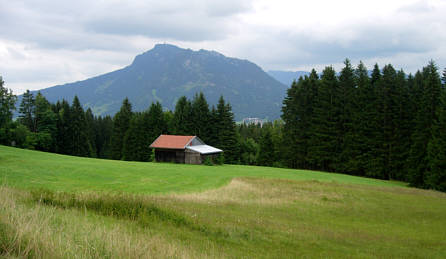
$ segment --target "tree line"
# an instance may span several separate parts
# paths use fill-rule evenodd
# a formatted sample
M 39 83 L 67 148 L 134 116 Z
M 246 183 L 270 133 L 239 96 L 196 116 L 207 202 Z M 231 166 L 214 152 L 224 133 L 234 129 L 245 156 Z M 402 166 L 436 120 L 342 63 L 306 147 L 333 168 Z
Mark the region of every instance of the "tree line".
M 446 191 L 446 91 L 437 67 L 432 61 L 420 71 L 407 75 L 402 70 L 396 71 L 390 63 L 381 69 L 375 64 L 371 76 L 362 62 L 354 69 L 348 59 L 338 75 L 331 66 L 325 68 L 320 76 L 314 69 L 309 76 L 302 77 L 292 84 L 283 103 L 282 116 L 284 123 L 282 139 L 282 160 L 285 165 L 292 168 L 301 168 L 334 172 L 384 179 L 395 179 L 409 182 L 412 186 Z M 446 78 L 446 69 L 443 75 L 443 82 Z
M 313 69 L 309 75 L 300 78 L 292 83 L 283 102 L 281 119 L 263 124 L 240 124 L 236 125 L 230 104 L 221 97 L 217 105 L 210 108 L 202 92 L 190 100 L 185 97 L 178 98 L 174 111 L 164 111 L 160 103 L 152 103 L 146 111 L 134 112 L 128 99 L 124 100 L 119 112 L 112 116 L 94 116 L 90 108 L 84 111 L 76 96 L 71 105 L 64 100 L 51 105 L 40 93 L 34 97 L 28 90 L 23 96 L 19 109 L 19 118 L 12 122 L 12 110 L 16 97 L 3 86 L 1 80 L 0 140 L 2 144 L 72 155 L 135 161 L 151 161 L 153 156 L 149 146 L 160 134 L 193 135 L 199 136 L 205 143 L 224 150 L 224 163 L 282 167 L 318 170 L 384 179 L 408 181 L 412 186 L 446 191 L 446 91 L 437 67 L 433 62 L 414 74 L 406 75 L 403 70 L 396 71 L 390 63 L 381 69 L 376 64 L 370 73 L 361 61 L 355 69 L 347 59 L 341 71 L 337 73 L 332 66 L 326 67 L 320 75 Z M 446 78 L 446 69 L 443 73 L 443 82 Z
M 24 93 L 19 107 L 17 120 L 13 121 L 13 112 L 15 108 L 16 96 L 9 90 L 3 87 L 4 83 L 1 79 L 0 92 L 1 109 L 0 118 L 0 143 L 17 147 L 77 156 L 134 161 L 153 161 L 153 153 L 149 146 L 160 134 L 193 135 L 199 136 L 206 143 L 225 150 L 224 156 L 219 159 L 229 163 L 238 163 L 239 149 L 236 128 L 231 106 L 221 97 L 216 107 L 210 108 L 203 94 L 197 94 L 192 101 L 183 96 L 177 102 L 174 112 L 164 110 L 159 102 L 152 103 L 148 109 L 142 112 L 133 112 L 131 103 L 125 98 L 119 111 L 113 116 L 95 116 L 90 108 L 84 110 L 76 95 L 70 105 L 65 99 L 54 104 L 49 102 L 40 92 L 35 96 L 29 90 Z

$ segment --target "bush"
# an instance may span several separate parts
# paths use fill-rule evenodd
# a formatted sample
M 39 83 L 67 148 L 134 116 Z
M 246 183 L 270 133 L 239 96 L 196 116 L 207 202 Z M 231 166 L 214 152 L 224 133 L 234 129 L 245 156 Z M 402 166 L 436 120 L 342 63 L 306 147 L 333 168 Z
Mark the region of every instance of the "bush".
M 224 164 L 224 155 L 225 154 L 221 153 L 215 157 L 214 162 L 215 164 L 220 165 Z
M 208 156 L 204 159 L 203 164 L 209 166 L 213 166 L 214 164 L 211 157 L 209 156 Z

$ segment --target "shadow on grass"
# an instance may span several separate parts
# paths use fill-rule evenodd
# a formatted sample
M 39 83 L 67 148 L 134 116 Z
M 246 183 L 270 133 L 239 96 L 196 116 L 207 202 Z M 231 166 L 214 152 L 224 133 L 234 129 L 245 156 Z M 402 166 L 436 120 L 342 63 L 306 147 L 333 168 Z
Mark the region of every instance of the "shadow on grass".
M 213 228 L 200 224 L 195 223 L 194 221 L 183 215 L 170 209 L 159 206 L 155 201 L 129 194 L 105 194 L 97 195 L 93 194 L 89 195 L 77 196 L 75 194 L 62 192 L 55 192 L 44 189 L 40 189 L 31 191 L 32 202 L 64 209 L 71 209 L 88 210 L 104 216 L 110 216 L 119 219 L 125 219 L 137 223 L 143 227 L 148 227 L 155 224 L 162 223 L 169 224 L 175 227 L 182 228 L 205 235 L 209 238 L 223 240 L 248 239 L 250 235 L 246 233 L 230 234 L 219 228 Z

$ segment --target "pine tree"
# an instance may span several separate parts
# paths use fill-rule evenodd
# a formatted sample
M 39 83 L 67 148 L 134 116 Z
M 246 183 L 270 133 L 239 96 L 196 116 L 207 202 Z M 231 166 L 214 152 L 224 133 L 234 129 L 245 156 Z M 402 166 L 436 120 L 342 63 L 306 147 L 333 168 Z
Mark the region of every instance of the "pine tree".
M 70 127 L 71 119 L 71 108 L 69 104 L 66 100 L 62 100 L 58 114 L 57 127 L 56 142 L 56 152 L 63 154 L 73 154 L 73 144 L 71 140 L 73 135 Z
M 217 141 L 216 147 L 222 149 L 224 152 L 225 163 L 230 163 L 235 164 L 239 162 L 240 154 L 240 149 L 232 109 L 229 103 L 225 103 L 223 96 L 221 96 L 218 103 L 216 111 L 216 124 L 214 124 L 218 138 L 218 143 Z
M 191 117 L 193 128 L 193 135 L 198 136 L 206 143 L 207 143 L 210 137 L 210 128 L 209 130 L 210 124 L 210 113 L 209 106 L 202 92 L 200 94 L 195 96 L 192 102 L 191 107 Z
M 284 131 L 284 145 L 288 145 L 285 151 L 287 159 L 286 160 L 287 165 L 293 168 L 313 168 L 310 164 L 314 164 L 315 160 L 313 155 L 309 155 L 310 139 L 312 132 L 312 124 L 315 102 L 317 100 L 318 88 L 318 77 L 317 72 L 313 69 L 309 77 L 300 78 L 298 82 L 294 82 L 289 90 L 288 88 L 287 96 L 283 102 L 282 113 L 282 118 L 285 122 Z
M 0 77 L 0 128 L 2 128 L 6 127 L 8 123 L 12 122 L 12 113 L 14 109 L 15 111 L 15 103 L 17 98 L 12 92 L 12 90 L 8 90 L 8 89 L 4 87 L 4 82 L 1 76 Z
M 272 136 L 270 130 L 267 130 L 263 135 L 261 139 L 260 138 L 259 149 L 259 155 L 257 160 L 257 164 L 259 165 L 266 166 L 273 166 L 275 159 L 274 145 L 272 140 Z
M 69 125 L 71 133 L 72 149 L 72 155 L 86 157 L 91 156 L 92 150 L 91 145 L 88 138 L 88 130 L 86 122 L 85 115 L 84 111 L 77 96 L 75 96 L 71 107 L 71 121 Z
M 373 152 L 374 152 L 374 171 L 370 171 L 367 173 L 371 176 L 384 179 L 392 179 L 392 173 L 395 169 L 394 157 L 395 151 L 395 147 L 398 143 L 397 142 L 395 128 L 396 130 L 396 117 L 398 113 L 396 102 L 396 98 L 397 94 L 396 90 L 397 76 L 395 69 L 390 65 L 384 66 L 382 75 L 379 81 L 375 81 L 375 88 L 377 95 L 377 115 L 375 128 L 378 132 Z
M 192 112 L 192 106 L 190 101 L 184 96 L 180 97 L 176 104 L 172 124 L 172 126 L 174 134 L 179 135 L 193 135 Z
M 410 168 L 408 177 L 411 185 L 417 187 L 426 187 L 425 178 L 425 174 L 429 169 L 429 165 L 427 155 L 427 146 L 432 137 L 432 127 L 433 123 L 437 118 L 436 112 L 439 105 L 440 104 L 441 82 L 437 67 L 432 60 L 423 70 L 422 74 L 423 80 L 422 85 L 423 89 L 418 112 L 416 116 L 416 123 L 414 132 L 412 136 L 412 143 L 409 155 L 408 162 Z
M 147 142 L 149 146 L 159 135 L 169 133 L 167 132 L 168 126 L 168 125 L 163 112 L 161 104 L 158 102 L 154 103 L 152 103 L 149 109 L 148 114 L 147 121 L 148 119 L 148 126 L 147 131 L 148 137 Z
M 110 159 L 111 157 L 111 138 L 113 131 L 113 120 L 110 116 L 106 116 L 104 117 L 99 117 L 97 121 L 96 142 L 97 154 L 99 158 L 105 158 Z
M 146 111 L 143 113 L 134 113 L 131 119 L 129 128 L 126 133 L 124 140 L 122 155 L 123 155 L 122 159 L 129 161 L 148 161 L 150 154 L 149 143 L 147 139 L 147 135 L 151 133 L 147 132 L 148 124 L 144 117 L 148 117 L 148 112 Z
M 212 107 L 210 111 L 209 122 L 210 127 L 209 128 L 209 134 L 207 142 L 204 142 L 207 144 L 213 146 L 217 147 L 215 146 L 219 145 L 219 136 L 218 134 L 219 130 L 218 123 L 218 115 L 215 106 L 212 106 Z
M 86 131 L 89 144 L 90 142 L 91 148 L 91 157 L 97 157 L 97 151 L 96 142 L 97 130 L 96 126 L 97 126 L 96 120 L 97 120 L 93 114 L 91 109 L 89 107 L 85 113 L 85 117 Z
M 393 169 L 390 175 L 390 179 L 406 180 L 407 174 L 407 160 L 410 148 L 410 141 L 412 133 L 412 115 L 410 112 L 410 101 L 408 83 L 405 73 L 401 70 L 397 72 L 395 86 L 395 92 L 396 94 L 395 99 L 394 136 L 395 144 L 392 153 L 392 167 Z
M 331 67 L 326 67 L 323 71 L 321 78 L 318 94 L 318 97 L 315 104 L 314 113 L 311 119 L 312 124 L 311 133 L 311 144 L 309 147 L 310 158 L 317 169 L 328 171 L 335 171 L 338 167 L 337 163 L 339 154 L 340 154 L 342 141 L 339 133 L 341 118 L 341 107 L 339 83 L 337 79 L 335 70 Z M 283 139 L 287 139 L 286 134 Z M 285 133 L 286 126 L 285 124 L 284 133 Z
M 353 67 L 347 58 L 344 63 L 345 65 L 341 72 L 339 77 L 340 103 L 340 111 L 341 109 L 340 117 L 339 132 L 341 144 L 341 152 L 338 158 L 336 171 L 352 174 L 359 174 L 358 156 L 360 155 L 359 151 L 356 145 L 358 137 L 357 127 L 353 123 L 354 116 L 357 116 L 358 108 L 359 107 L 356 90 L 356 80 Z
M 35 123 L 35 131 L 39 133 L 46 132 L 52 134 L 50 135 L 55 135 L 57 126 L 57 115 L 52 111 L 51 105 L 45 97 L 39 92 L 37 93 L 35 100 L 35 118 L 34 116 Z
M 124 139 L 129 126 L 132 115 L 132 107 L 128 99 L 129 98 L 125 98 L 122 105 L 120 110 L 114 117 L 113 122 L 114 120 L 113 132 L 111 140 L 111 158 L 117 160 L 122 159 L 122 155 Z
M 441 102 L 437 110 L 437 118 L 434 120 L 432 128 L 432 138 L 429 142 L 427 151 L 428 161 L 428 170 L 426 171 L 425 182 L 425 187 L 435 189 L 441 191 L 446 192 L 446 91 L 443 89 L 441 96 Z
M 36 132 L 35 117 L 35 100 L 33 95 L 28 89 L 22 96 L 22 101 L 19 108 L 19 114 L 20 112 L 19 119 L 20 123 L 24 125 L 32 132 Z
M 377 100 L 374 89 L 369 78 L 367 69 L 361 61 L 360 63 L 355 71 L 357 90 L 357 103 L 355 115 L 352 119 L 356 131 L 354 143 L 354 147 L 357 155 L 355 161 L 350 160 L 350 163 L 356 162 L 357 174 L 362 176 L 366 175 L 368 171 L 373 170 L 370 162 L 372 159 L 372 147 L 378 132 L 374 131 L 374 119 L 376 116 L 376 107 L 375 107 Z

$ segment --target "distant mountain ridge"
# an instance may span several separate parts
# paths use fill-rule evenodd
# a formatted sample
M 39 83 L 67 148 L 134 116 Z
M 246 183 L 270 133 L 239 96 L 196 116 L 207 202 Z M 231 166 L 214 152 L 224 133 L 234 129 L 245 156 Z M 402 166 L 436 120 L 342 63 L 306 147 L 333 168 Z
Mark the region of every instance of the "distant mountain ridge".
M 273 70 L 269 70 L 267 73 L 278 81 L 287 86 L 290 87 L 293 81 L 295 80 L 297 81 L 301 76 L 303 77 L 310 74 L 310 72 L 304 71 L 287 71 Z
M 113 115 L 118 111 L 124 98 L 128 97 L 135 111 L 141 111 L 147 109 L 152 102 L 159 101 L 163 107 L 173 110 L 179 97 L 184 95 L 191 99 L 197 93 L 202 91 L 211 105 L 216 103 L 221 95 L 231 104 L 236 120 L 240 120 L 246 117 L 254 117 L 274 119 L 279 118 L 283 99 L 286 93 L 287 86 L 281 83 L 266 73 L 258 66 L 250 61 L 227 57 L 215 51 L 183 49 L 173 45 L 165 44 L 158 44 L 153 49 L 136 56 L 132 64 L 121 69 L 85 80 L 39 90 L 51 103 L 63 99 L 71 101 L 76 94 L 85 108 L 90 107 L 96 115 Z

